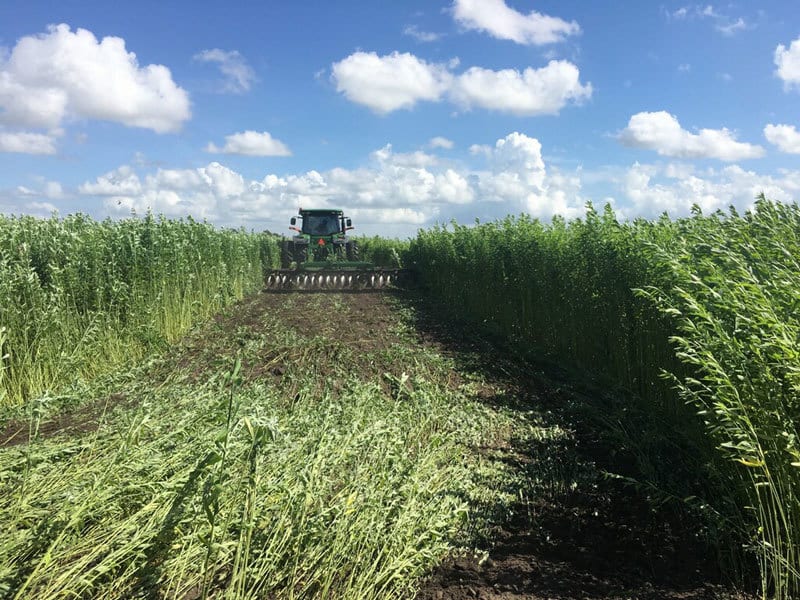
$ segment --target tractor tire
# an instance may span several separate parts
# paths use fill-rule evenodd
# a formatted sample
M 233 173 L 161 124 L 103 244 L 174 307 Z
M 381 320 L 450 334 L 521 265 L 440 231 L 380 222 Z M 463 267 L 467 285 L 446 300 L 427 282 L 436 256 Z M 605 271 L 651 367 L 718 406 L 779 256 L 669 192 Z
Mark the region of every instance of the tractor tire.
M 347 241 L 346 244 L 346 256 L 348 261 L 352 261 L 356 262 L 359 261 L 359 250 L 358 245 L 356 241 Z
M 280 243 L 280 248 L 281 268 L 284 269 L 290 268 L 291 263 L 293 258 L 292 246 L 292 242 L 289 240 L 282 240 Z
M 293 259 L 296 264 L 300 265 L 308 261 L 309 252 L 309 248 L 307 244 L 295 244 L 293 251 Z

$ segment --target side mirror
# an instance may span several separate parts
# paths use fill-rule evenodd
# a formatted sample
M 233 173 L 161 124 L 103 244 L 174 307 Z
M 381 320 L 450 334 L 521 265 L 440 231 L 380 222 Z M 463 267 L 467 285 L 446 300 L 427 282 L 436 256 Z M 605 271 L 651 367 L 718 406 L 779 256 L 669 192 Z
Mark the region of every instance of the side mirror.
M 290 220 L 290 224 L 293 225 L 297 224 L 296 223 L 296 218 L 294 217 L 293 216 Z
M 352 222 L 350 218 L 348 218 L 347 217 L 346 222 L 347 227 L 352 227 Z

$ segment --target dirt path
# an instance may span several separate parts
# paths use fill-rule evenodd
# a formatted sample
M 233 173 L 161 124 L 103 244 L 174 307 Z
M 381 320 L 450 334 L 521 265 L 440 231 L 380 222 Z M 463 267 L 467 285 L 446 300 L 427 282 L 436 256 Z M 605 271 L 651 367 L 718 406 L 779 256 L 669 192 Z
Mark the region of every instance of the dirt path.
M 381 360 L 381 352 L 408 335 L 398 324 L 400 312 L 413 323 L 412 335 L 421 343 L 456 360 L 452 376 L 454 387 L 477 374 L 491 385 L 477 386 L 475 394 L 479 401 L 534 417 L 547 425 L 561 427 L 566 433 L 558 442 L 511 438 L 497 447 L 475 449 L 511 466 L 519 475 L 518 503 L 498 519 L 487 538 L 476 542 L 482 552 L 450 558 L 424 581 L 417 600 L 480 598 L 488 600 L 564 598 L 627 599 L 668 599 L 745 598 L 717 584 L 719 578 L 708 552 L 691 534 L 691 525 L 669 510 L 655 512 L 640 494 L 602 476 L 604 450 L 583 423 L 573 421 L 562 409 L 580 394 L 553 374 L 508 358 L 502 349 L 448 321 L 447 317 L 413 295 L 384 293 L 271 293 L 256 295 L 221 313 L 198 333 L 190 336 L 171 353 L 178 368 L 199 381 L 223 350 L 246 342 L 249 331 L 260 328 L 264 314 L 275 315 L 302 336 L 333 338 L 366 356 L 350 368 L 369 375 L 400 374 L 389 358 Z M 58 415 L 40 426 L 39 436 L 75 435 L 94 430 L 110 406 L 121 401 L 114 396 L 107 401 L 90 403 L 71 414 Z M 268 347 L 242 368 L 245 379 L 268 379 L 291 396 L 293 356 L 279 348 Z M 27 425 L 13 421 L 0 428 L 0 446 L 27 442 Z M 337 358 L 322 356 L 316 365 L 320 379 L 325 379 L 326 363 Z M 329 316 L 318 318 L 322 306 Z

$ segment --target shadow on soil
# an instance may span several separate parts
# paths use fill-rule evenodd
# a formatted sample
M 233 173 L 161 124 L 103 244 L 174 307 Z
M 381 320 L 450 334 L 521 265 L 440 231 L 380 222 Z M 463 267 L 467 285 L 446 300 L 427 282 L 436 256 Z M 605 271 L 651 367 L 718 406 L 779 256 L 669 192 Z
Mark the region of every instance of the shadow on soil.
M 592 402 L 592 395 L 602 392 L 574 382 L 574 376 L 556 366 L 514 356 L 498 337 L 478 334 L 471 325 L 450 321 L 444 310 L 414 292 L 397 292 L 397 300 L 413 313 L 420 342 L 434 346 L 456 360 L 458 372 L 480 374 L 495 389 L 476 394 L 483 403 L 530 415 L 532 410 L 540 426 L 561 428 L 566 435 L 554 440 L 516 439 L 502 453 L 490 448 L 500 460 L 508 462 L 520 475 L 521 489 L 513 490 L 520 499 L 482 544 L 489 557 L 451 557 L 429 577 L 417 600 L 475 598 L 492 599 L 529 598 L 667 599 L 750 598 L 722 584 L 715 553 L 699 538 L 699 525 L 677 506 L 655 507 L 642 492 L 603 474 L 624 471 L 629 465 L 620 464 L 593 424 L 582 416 L 581 405 Z M 499 515 L 500 507 L 483 506 L 476 509 Z

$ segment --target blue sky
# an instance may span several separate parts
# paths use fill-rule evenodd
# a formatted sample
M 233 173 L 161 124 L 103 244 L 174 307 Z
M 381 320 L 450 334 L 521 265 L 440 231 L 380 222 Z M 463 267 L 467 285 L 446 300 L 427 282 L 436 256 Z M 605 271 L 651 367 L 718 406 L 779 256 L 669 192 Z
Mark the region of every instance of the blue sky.
M 682 2 L 489 0 L 214 3 L 202 1 L 122 3 L 30 0 L 24 3 L 0 1 L 0 213 L 13 214 L 88 213 L 98 218 L 157 212 L 172 217 L 191 215 L 220 225 L 282 231 L 298 207 L 342 207 L 352 215 L 359 233 L 408 236 L 436 222 L 485 220 L 523 212 L 545 219 L 554 215 L 581 216 L 585 202 L 610 203 L 622 218 L 686 214 L 695 202 L 708 211 L 733 205 L 745 209 L 761 191 L 778 201 L 797 201 L 800 179 L 800 16 L 793 1 L 699 4 Z

